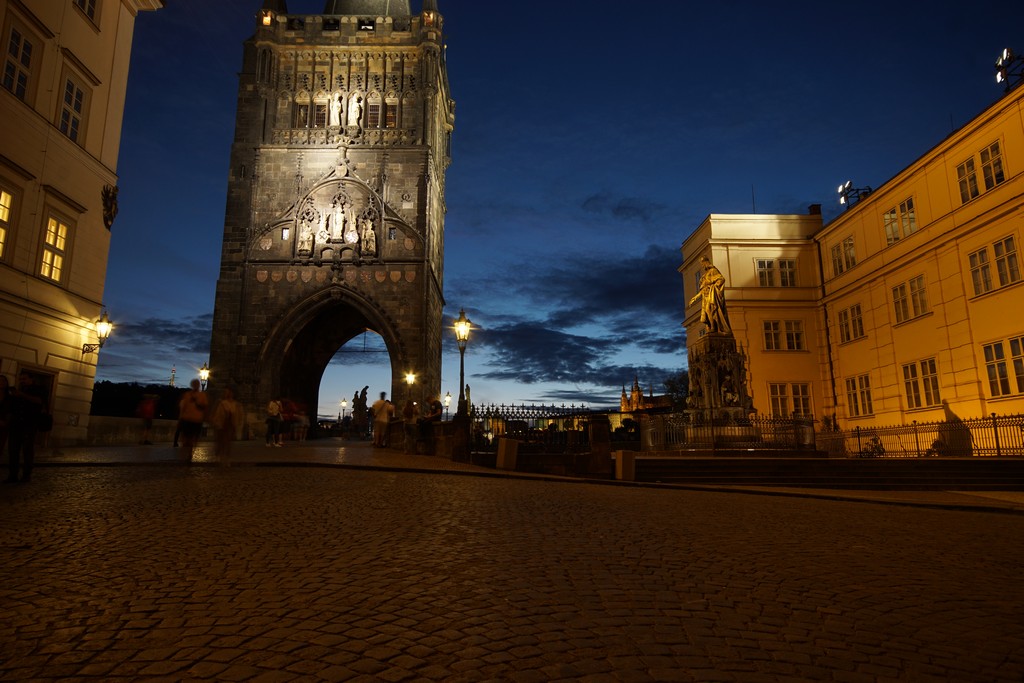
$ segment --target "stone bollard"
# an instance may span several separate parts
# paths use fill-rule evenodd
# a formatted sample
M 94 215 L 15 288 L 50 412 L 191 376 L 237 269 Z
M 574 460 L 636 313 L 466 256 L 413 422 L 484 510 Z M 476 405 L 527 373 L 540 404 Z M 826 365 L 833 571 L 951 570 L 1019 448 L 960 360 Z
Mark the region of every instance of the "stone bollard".
M 504 437 L 499 437 L 498 444 L 496 464 L 496 468 L 501 470 L 516 471 L 517 457 L 518 448 L 520 441 Z
M 613 454 L 615 461 L 615 479 L 622 481 L 635 481 L 635 461 L 636 455 L 634 451 L 617 450 Z

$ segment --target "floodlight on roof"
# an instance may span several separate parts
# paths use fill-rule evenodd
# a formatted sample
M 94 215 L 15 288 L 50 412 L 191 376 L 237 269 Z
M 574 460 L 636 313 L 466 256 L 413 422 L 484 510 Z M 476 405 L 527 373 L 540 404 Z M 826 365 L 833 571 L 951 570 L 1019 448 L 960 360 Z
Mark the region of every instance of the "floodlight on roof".
M 1016 56 L 1010 48 L 1005 48 L 1000 54 L 995 63 L 996 76 L 995 76 L 997 84 L 1005 84 L 1005 91 L 1007 92 L 1012 88 L 1024 81 L 1024 57 Z M 1011 83 L 1012 78 L 1016 81 Z
M 840 205 L 848 206 L 871 193 L 872 189 L 869 185 L 862 188 L 854 188 L 851 181 L 848 181 L 838 186 L 838 192 L 840 196 L 839 201 Z

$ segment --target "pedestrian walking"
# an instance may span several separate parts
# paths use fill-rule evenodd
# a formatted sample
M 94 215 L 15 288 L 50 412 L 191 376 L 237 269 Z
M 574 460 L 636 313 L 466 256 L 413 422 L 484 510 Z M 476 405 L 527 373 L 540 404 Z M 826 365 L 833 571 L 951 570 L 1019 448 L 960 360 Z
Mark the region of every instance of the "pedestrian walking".
M 272 399 L 267 403 L 266 414 L 266 447 L 281 447 L 282 404 L 280 400 L 276 399 Z
M 35 385 L 31 375 L 22 371 L 18 376 L 17 386 L 10 394 L 12 400 L 8 426 L 8 475 L 6 482 L 11 483 L 19 481 L 30 482 L 34 464 L 36 436 L 44 408 L 44 396 L 40 387 Z
M 137 407 L 136 414 L 141 420 L 142 424 L 142 435 L 139 443 L 142 445 L 152 445 L 151 439 L 153 419 L 155 418 L 158 401 L 158 396 L 154 394 L 144 394 Z
M 404 427 L 404 435 L 405 439 L 404 450 L 406 454 L 415 454 L 417 451 L 417 444 L 419 411 L 417 403 L 408 398 L 402 412 Z
M 373 417 L 373 445 L 376 447 L 385 447 L 387 444 L 387 434 L 391 420 L 395 411 L 394 407 L 386 398 L 386 392 L 380 392 L 380 398 L 372 405 Z
M 191 463 L 194 450 L 201 433 L 203 423 L 206 419 L 208 410 L 208 396 L 200 390 L 200 383 L 198 379 L 193 379 L 190 384 L 190 390 L 186 391 L 179 404 L 179 417 L 181 424 L 181 458 L 183 462 Z
M 232 388 L 225 388 L 210 419 L 211 424 L 215 431 L 215 453 L 220 465 L 226 467 L 230 466 L 230 460 L 232 445 L 236 439 L 238 430 L 242 422 L 242 410 L 240 405 L 234 398 L 234 394 Z

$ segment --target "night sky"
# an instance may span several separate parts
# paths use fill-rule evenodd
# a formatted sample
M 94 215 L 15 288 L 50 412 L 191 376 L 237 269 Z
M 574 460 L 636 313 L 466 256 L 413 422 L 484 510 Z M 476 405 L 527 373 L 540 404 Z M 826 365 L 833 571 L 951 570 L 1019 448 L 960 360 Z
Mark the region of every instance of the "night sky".
M 445 272 L 446 321 L 464 309 L 476 326 L 466 354 L 466 373 L 475 403 L 551 403 L 617 407 L 620 391 L 638 376 L 645 391 L 664 392 L 663 379 L 686 367 L 680 245 L 709 213 L 806 213 L 810 204 L 822 204 L 826 222 L 838 214 L 837 185 L 879 186 L 1004 94 L 994 79 L 994 60 L 1005 46 L 1024 53 L 1024 2 L 751 2 L 746 1 L 625 3 L 608 0 L 437 0 L 445 21 L 449 80 L 457 111 L 451 165 L 448 171 Z M 242 44 L 253 32 L 260 0 L 171 0 L 166 8 L 137 18 L 120 160 L 120 212 L 114 225 L 104 303 L 117 327 L 100 355 L 97 380 L 166 383 L 174 366 L 183 386 L 208 358 Z M 380 337 L 369 332 L 340 349 L 321 383 L 320 414 L 338 413 L 338 400 L 369 384 L 371 396 L 390 387 L 390 366 Z M 458 352 L 453 335 L 445 340 L 442 393 L 458 394 Z M 323 0 L 287 0 L 291 13 L 320 13 Z

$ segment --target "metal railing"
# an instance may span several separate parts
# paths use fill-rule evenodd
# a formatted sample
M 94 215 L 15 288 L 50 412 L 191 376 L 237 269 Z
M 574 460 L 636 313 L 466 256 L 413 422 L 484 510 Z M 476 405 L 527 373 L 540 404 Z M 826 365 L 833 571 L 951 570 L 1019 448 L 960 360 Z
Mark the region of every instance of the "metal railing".
M 508 405 L 502 404 L 474 405 L 470 409 L 472 424 L 472 449 L 478 452 L 489 452 L 497 450 L 498 437 L 512 438 L 522 442 L 521 450 L 533 450 L 551 453 L 563 453 L 582 452 L 589 450 L 589 438 L 588 425 L 590 418 L 590 410 L 583 406 L 529 405 Z
M 957 419 L 934 422 L 913 422 L 909 425 L 899 425 L 853 429 L 844 431 L 822 432 L 818 434 L 818 447 L 833 456 L 844 457 L 963 457 L 980 456 L 985 457 L 1024 456 L 1024 415 L 1000 416 L 993 414 L 983 418 Z
M 1024 456 L 1024 415 L 991 416 L 982 418 L 948 420 L 875 427 L 856 427 L 851 430 L 817 429 L 814 418 L 779 418 L 754 416 L 725 420 L 702 421 L 686 413 L 644 416 L 641 420 L 641 442 L 643 451 L 686 449 L 717 450 L 739 450 L 812 449 L 822 451 L 833 457 L 886 457 L 891 458 L 1001 456 Z

